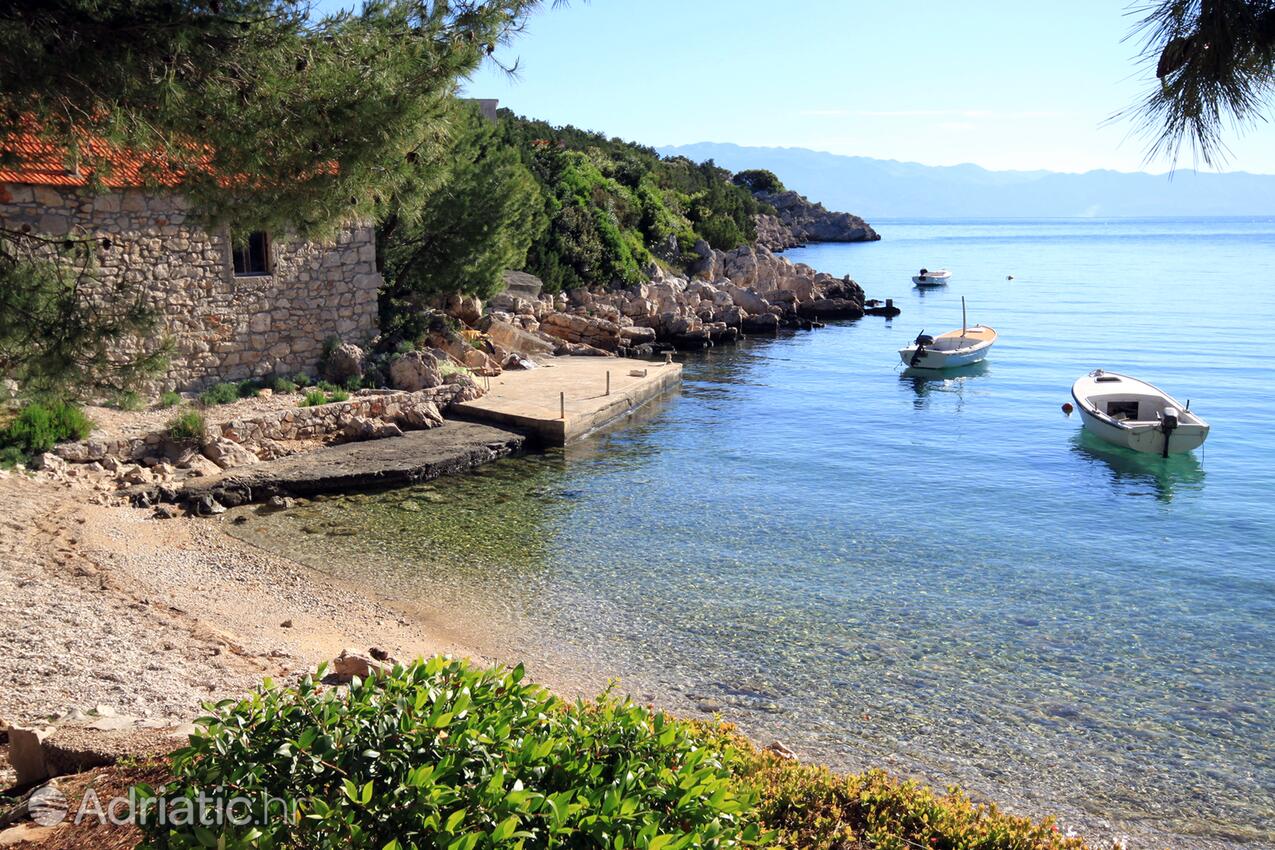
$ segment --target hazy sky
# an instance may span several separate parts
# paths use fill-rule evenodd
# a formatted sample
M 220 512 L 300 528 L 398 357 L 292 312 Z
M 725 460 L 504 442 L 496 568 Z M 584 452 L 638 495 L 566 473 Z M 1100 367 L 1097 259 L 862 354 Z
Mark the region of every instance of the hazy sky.
M 1109 116 L 1135 102 L 1154 78 L 1150 70 L 1135 61 L 1139 43 L 1124 39 L 1137 19 L 1120 0 L 954 3 L 949 0 L 814 0 L 705 2 L 701 0 L 573 0 L 567 6 L 538 13 L 526 33 L 500 55 L 508 63 L 521 62 L 517 80 L 489 66 L 466 86 L 470 96 L 499 98 L 504 107 L 557 124 L 567 123 L 652 145 L 714 141 L 753 145 L 804 147 L 846 154 L 941 164 L 972 162 L 992 169 L 1167 170 L 1167 161 L 1144 163 L 1145 141 L 1130 135 L 1131 122 L 1104 123 Z M 1275 123 L 1231 135 L 1229 169 L 1275 174 Z M 1188 150 L 1179 166 L 1193 166 Z

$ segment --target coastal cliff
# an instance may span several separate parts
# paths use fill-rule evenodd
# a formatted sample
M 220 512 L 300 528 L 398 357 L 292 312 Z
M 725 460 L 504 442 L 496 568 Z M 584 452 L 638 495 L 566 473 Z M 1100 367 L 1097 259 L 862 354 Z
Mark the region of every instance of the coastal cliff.
M 864 219 L 849 213 L 827 210 L 821 203 L 815 202 L 792 190 L 771 191 L 763 189 L 753 193 L 757 200 L 774 208 L 776 215 L 764 213 L 756 216 L 756 245 L 772 251 L 778 251 L 812 242 L 866 242 L 879 240 L 880 236 Z

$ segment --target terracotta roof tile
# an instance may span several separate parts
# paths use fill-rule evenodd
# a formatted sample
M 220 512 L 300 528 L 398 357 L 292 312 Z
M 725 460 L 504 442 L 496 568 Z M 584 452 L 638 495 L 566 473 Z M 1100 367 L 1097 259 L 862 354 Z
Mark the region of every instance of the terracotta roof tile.
M 0 183 L 74 187 L 89 185 L 89 173 L 68 170 L 65 153 L 61 149 L 31 133 L 22 133 L 0 141 L 0 150 L 17 157 L 18 164 L 10 166 L 0 165 Z M 140 187 L 149 182 L 173 187 L 180 183 L 182 173 L 167 166 L 163 157 L 155 153 L 141 153 L 113 147 L 101 139 L 87 139 L 83 147 L 93 160 L 106 160 L 111 165 L 110 174 L 103 174 L 103 184 L 112 188 Z

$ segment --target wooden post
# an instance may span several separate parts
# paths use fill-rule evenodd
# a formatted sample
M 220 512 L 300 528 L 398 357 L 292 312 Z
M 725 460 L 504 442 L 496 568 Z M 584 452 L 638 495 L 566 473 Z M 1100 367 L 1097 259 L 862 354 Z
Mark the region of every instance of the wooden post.
M 606 395 L 609 396 L 610 392 L 611 374 L 609 370 L 607 370 L 606 375 Z
M 560 418 L 565 420 L 565 392 L 560 392 Z

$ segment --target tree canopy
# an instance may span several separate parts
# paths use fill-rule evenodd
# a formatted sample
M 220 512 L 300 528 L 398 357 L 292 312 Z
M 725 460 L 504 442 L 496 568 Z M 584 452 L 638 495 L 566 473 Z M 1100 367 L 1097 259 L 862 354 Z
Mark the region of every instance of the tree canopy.
M 1275 92 L 1275 3 L 1270 0 L 1161 0 L 1147 7 L 1137 29 L 1145 37 L 1144 57 L 1154 65 L 1157 82 L 1144 100 L 1132 110 L 1143 132 L 1152 139 L 1149 156 L 1165 154 L 1175 158 L 1184 142 L 1207 164 L 1215 164 L 1226 156 L 1225 136 L 1233 128 L 1265 120 Z
M 31 0 L 8 5 L 0 23 L 0 137 L 28 129 L 64 147 L 81 172 L 109 175 L 111 163 L 84 144 L 95 137 L 125 147 L 163 153 L 166 171 L 179 175 L 179 187 L 208 219 L 248 229 L 293 229 L 307 234 L 327 232 L 344 221 L 380 219 L 393 192 L 408 179 L 418 178 L 420 161 L 435 161 L 448 146 L 450 104 L 459 80 L 521 27 L 537 0 L 368 0 L 359 13 L 345 12 L 313 19 L 304 0 Z

